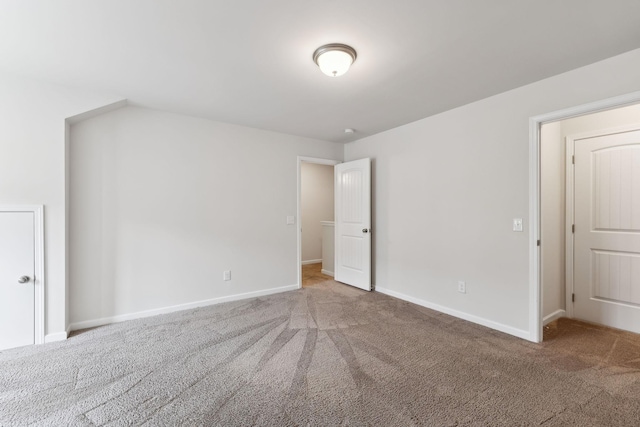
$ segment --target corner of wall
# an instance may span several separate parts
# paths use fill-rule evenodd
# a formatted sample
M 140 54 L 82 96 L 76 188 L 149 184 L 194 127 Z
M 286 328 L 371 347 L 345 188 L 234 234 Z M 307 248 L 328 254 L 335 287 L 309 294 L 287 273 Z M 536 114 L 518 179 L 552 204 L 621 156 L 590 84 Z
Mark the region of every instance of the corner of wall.
M 112 111 L 122 108 L 128 105 L 128 99 L 121 99 L 121 100 L 107 104 L 66 118 L 66 123 L 71 125 L 106 113 Z
M 64 299 L 65 303 L 64 312 L 64 324 L 66 332 L 64 339 L 69 335 L 71 325 L 70 322 L 70 282 L 69 277 L 70 267 L 69 234 L 70 188 L 70 139 L 71 125 L 75 124 L 81 121 L 125 107 L 129 103 L 125 98 L 118 101 L 109 103 L 99 107 L 88 110 L 84 112 L 67 117 L 64 121 L 65 128 L 64 141 L 64 222 L 65 229 L 64 234 Z M 46 335 L 45 342 L 61 340 L 62 333 Z

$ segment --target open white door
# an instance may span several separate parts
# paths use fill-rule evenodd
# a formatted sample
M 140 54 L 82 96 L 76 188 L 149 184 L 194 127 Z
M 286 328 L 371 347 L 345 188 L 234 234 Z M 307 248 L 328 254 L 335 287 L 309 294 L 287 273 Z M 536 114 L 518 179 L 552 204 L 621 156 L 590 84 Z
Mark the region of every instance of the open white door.
M 575 185 L 574 284 L 574 317 L 640 334 L 640 130 L 575 140 Z
M 367 158 L 335 165 L 335 280 L 347 284 L 369 291 L 371 290 L 371 174 L 370 159 Z

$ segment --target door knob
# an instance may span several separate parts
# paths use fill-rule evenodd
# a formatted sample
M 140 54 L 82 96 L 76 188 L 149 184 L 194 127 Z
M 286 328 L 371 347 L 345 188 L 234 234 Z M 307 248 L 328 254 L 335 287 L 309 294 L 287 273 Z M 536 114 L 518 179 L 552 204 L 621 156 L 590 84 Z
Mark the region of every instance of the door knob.
M 22 276 L 18 279 L 18 283 L 22 284 L 30 281 L 30 277 L 28 276 Z
M 362 230 L 363 233 L 368 233 L 369 231 L 369 229 L 365 228 L 363 229 Z

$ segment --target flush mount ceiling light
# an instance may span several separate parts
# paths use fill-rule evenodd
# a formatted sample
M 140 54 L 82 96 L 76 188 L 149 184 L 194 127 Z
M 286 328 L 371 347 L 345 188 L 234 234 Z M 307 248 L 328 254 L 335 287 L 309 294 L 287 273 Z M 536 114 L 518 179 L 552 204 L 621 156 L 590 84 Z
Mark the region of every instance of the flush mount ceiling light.
M 346 73 L 357 57 L 356 51 L 351 47 L 347 45 L 334 43 L 321 46 L 314 52 L 313 57 L 314 62 L 317 64 L 323 73 L 331 77 L 335 77 L 340 76 Z

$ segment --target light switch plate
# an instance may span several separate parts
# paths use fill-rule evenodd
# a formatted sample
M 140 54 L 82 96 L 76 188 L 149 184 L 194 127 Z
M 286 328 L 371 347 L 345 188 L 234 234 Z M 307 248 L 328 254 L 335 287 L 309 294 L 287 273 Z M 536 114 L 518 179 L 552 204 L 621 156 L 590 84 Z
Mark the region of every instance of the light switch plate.
M 295 223 L 295 216 L 287 216 L 286 223 L 288 225 L 294 225 Z
M 523 230 L 523 219 L 521 218 L 514 218 L 513 221 L 513 231 L 518 232 L 522 232 Z

